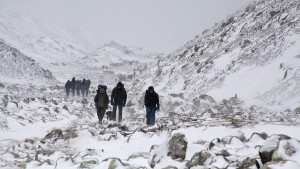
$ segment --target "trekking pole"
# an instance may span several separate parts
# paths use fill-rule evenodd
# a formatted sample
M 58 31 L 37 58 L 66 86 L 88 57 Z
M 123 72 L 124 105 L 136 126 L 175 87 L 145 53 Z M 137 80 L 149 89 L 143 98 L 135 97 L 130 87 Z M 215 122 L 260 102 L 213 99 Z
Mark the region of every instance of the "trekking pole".
M 147 110 L 144 110 L 145 105 L 143 105 L 142 107 L 142 111 L 143 110 L 145 114 L 147 114 L 146 111 Z M 143 122 L 147 121 L 146 120 L 146 115 L 143 119 Z

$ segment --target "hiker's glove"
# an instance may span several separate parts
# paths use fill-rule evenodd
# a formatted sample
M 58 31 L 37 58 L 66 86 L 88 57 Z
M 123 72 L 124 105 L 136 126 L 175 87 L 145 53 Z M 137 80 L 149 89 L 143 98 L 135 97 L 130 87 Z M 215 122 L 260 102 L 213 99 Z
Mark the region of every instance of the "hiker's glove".
M 158 105 L 157 109 L 157 113 L 160 109 L 160 108 Z
M 125 107 L 126 103 L 127 102 L 123 102 L 123 105 L 121 106 Z

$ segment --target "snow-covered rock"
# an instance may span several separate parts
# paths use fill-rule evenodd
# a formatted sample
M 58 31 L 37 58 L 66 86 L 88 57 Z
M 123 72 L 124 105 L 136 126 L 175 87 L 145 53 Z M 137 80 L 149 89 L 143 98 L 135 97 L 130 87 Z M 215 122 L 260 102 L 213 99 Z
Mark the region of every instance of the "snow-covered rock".
M 149 165 L 153 168 L 157 168 L 165 167 L 169 166 L 166 164 L 171 164 L 175 160 L 184 160 L 186 155 L 187 143 L 187 141 L 185 139 L 185 135 L 182 133 L 175 133 L 172 137 L 168 138 L 162 145 L 158 146 L 157 146 L 150 151 Z

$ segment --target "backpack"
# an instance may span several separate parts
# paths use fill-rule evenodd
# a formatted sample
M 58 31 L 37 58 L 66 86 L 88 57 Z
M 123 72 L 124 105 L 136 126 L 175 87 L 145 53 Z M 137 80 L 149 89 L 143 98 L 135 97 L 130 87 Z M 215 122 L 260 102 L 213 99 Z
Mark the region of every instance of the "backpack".
M 146 90 L 145 100 L 145 104 L 148 105 L 155 105 L 157 102 L 157 94 L 154 90 L 152 93 L 148 90 Z

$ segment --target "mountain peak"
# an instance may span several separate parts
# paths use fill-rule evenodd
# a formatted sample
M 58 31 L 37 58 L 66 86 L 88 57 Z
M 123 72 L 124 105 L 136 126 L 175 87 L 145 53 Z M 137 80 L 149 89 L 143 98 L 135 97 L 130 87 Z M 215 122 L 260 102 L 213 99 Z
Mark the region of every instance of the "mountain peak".
M 123 48 L 127 46 L 125 46 L 120 44 L 114 41 L 110 41 L 110 42 L 103 45 L 105 47 L 119 48 Z

